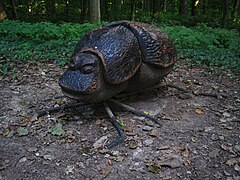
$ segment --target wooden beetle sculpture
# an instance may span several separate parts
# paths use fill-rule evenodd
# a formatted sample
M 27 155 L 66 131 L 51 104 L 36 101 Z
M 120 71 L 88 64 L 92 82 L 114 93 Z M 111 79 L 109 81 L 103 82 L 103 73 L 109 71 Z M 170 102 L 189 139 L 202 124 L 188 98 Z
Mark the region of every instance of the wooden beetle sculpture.
M 111 98 L 121 93 L 130 92 L 137 92 L 157 85 L 172 69 L 174 64 L 177 60 L 177 55 L 176 50 L 171 41 L 165 33 L 159 29 L 151 25 L 137 22 L 121 21 L 108 24 L 106 26 L 93 30 L 82 38 L 76 46 L 68 69 L 59 79 L 59 84 L 64 95 L 70 98 L 78 101 L 90 103 L 99 102 L 104 102 L 106 111 L 110 117 L 111 121 L 117 130 L 120 138 L 108 145 L 109 149 L 110 148 L 118 144 L 124 140 L 124 134 L 121 128 L 116 121 L 115 118 L 106 102 Z M 158 123 L 157 119 L 134 109 L 115 100 L 110 100 L 120 106 L 134 112 L 147 117 Z

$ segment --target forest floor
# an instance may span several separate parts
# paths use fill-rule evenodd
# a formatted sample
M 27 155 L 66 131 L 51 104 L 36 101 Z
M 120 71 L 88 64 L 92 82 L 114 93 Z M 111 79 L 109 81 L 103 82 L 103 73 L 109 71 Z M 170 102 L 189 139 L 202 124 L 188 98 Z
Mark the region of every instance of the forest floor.
M 0 79 L 0 98 L 0 179 L 52 179 L 166 179 L 217 179 L 240 180 L 240 174 L 240 93 L 240 79 L 229 72 L 224 70 L 211 70 L 207 68 L 199 67 L 187 67 L 187 60 L 181 60 L 177 65 L 174 71 L 168 75 L 167 81 L 184 88 L 190 88 L 196 91 L 219 93 L 218 98 L 193 95 L 170 88 L 164 88 L 123 100 L 127 104 L 133 106 L 159 118 L 162 123 L 162 128 L 144 118 L 122 111 L 117 113 L 117 117 L 124 125 L 126 136 L 125 142 L 110 150 L 104 149 L 103 145 L 117 137 L 116 131 L 108 120 L 106 114 L 100 105 L 72 109 L 48 115 L 38 118 L 34 115 L 37 111 L 47 108 L 64 104 L 70 101 L 64 98 L 56 100 L 52 97 L 62 94 L 57 83 L 58 78 L 64 70 L 54 64 L 48 63 L 29 65 L 18 64 L 18 76 L 14 78 L 9 77 Z

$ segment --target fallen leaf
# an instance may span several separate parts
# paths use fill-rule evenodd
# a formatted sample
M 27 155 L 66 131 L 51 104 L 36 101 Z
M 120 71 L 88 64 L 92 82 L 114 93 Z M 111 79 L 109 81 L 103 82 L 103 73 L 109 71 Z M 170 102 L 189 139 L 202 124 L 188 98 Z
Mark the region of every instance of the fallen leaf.
M 68 165 L 65 171 L 67 175 L 71 173 L 73 173 L 73 172 L 75 168 L 74 166 L 70 165 Z
M 188 158 L 192 155 L 191 154 L 188 147 L 188 144 L 186 144 L 184 148 L 181 149 L 182 152 L 181 153 L 182 156 Z
M 28 116 L 24 116 L 23 118 L 23 122 L 24 124 L 28 124 L 29 120 L 29 117 Z
M 229 159 L 224 163 L 227 164 L 229 166 L 231 166 L 235 164 L 240 163 L 240 157 L 236 158 L 233 158 Z
M 219 150 L 218 149 L 214 149 L 209 152 L 209 156 L 215 158 L 218 156 L 219 156 Z
M 182 153 L 181 153 L 183 157 L 186 157 L 187 158 L 191 156 L 191 154 L 188 149 L 184 149 L 186 150 L 182 151 Z
M 103 173 L 104 177 L 108 176 L 111 172 L 111 170 L 109 168 L 105 167 L 101 167 L 100 170 L 102 175 Z
M 156 137 L 157 135 L 157 130 L 156 129 L 152 129 L 149 134 L 151 136 Z
M 160 167 L 159 167 L 155 165 L 147 164 L 147 169 L 148 167 L 149 172 L 155 173 L 159 173 L 160 171 Z
M 65 134 L 65 132 L 63 128 L 63 126 L 61 123 L 57 123 L 55 124 L 47 131 L 53 135 L 55 135 L 60 136 Z
M 117 123 L 122 127 L 126 126 L 125 125 L 123 121 L 119 120 L 117 120 Z
M 234 147 L 224 145 L 223 143 L 221 146 L 221 147 L 223 150 L 228 151 L 232 153 L 234 153 L 233 148 Z
M 42 157 L 46 160 L 50 160 L 51 161 L 55 159 L 56 158 L 52 155 L 45 155 Z
M 7 137 L 9 138 L 13 137 L 13 136 L 15 132 L 12 130 L 8 133 Z
M 234 167 L 234 170 L 238 171 L 239 173 L 240 171 L 240 167 L 237 163 Z
M 195 111 L 197 114 L 202 115 L 204 114 L 204 111 L 201 109 L 197 108 Z
M 1 164 L 0 165 L 0 171 L 7 169 L 6 168 L 6 166 Z M 1 177 L 1 176 L 0 175 L 0 177 Z
M 165 150 L 171 148 L 167 145 L 162 145 L 158 147 L 157 150 Z
M 150 115 L 149 114 L 149 112 L 145 111 L 144 110 L 144 114 Z
M 128 146 L 130 149 L 134 149 L 138 147 L 138 142 L 135 140 L 131 140 L 128 142 Z
M 108 162 L 109 165 L 112 165 L 113 163 L 111 159 L 109 159 Z
M 4 136 L 8 136 L 10 132 L 10 130 L 8 129 L 4 129 L 2 133 L 0 133 Z
M 182 163 L 186 166 L 188 166 L 192 163 L 188 160 L 186 160 Z
M 75 140 L 75 136 L 73 134 L 69 134 L 67 137 L 67 141 L 70 143 L 74 141 Z
M 28 131 L 27 128 L 23 127 L 19 127 L 17 130 L 18 137 L 19 136 L 23 136 L 28 135 Z
M 94 148 L 96 149 L 102 147 L 104 147 L 108 139 L 108 136 L 103 136 L 99 138 L 93 145 Z
M 181 161 L 179 156 L 171 155 L 167 155 L 169 156 L 163 156 L 159 158 L 158 159 L 157 163 L 159 164 L 157 165 L 163 166 L 167 166 L 173 168 L 177 168 L 181 166 Z

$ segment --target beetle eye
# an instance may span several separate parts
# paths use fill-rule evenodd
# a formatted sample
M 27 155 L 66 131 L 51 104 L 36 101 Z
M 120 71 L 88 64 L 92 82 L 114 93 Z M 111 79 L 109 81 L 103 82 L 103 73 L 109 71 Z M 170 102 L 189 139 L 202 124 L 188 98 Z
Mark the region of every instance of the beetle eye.
M 83 66 L 82 69 L 82 73 L 87 74 L 89 74 L 93 72 L 94 70 L 93 66 L 89 65 L 85 65 L 87 66 Z

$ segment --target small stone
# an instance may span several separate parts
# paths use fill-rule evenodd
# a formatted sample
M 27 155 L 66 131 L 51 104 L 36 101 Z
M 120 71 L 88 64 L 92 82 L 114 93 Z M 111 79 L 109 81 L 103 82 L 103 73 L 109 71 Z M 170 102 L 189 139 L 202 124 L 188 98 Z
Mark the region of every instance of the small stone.
M 19 162 L 20 163 L 26 162 L 28 160 L 26 159 L 28 158 L 24 157 L 20 159 Z
M 220 141 L 221 140 L 224 140 L 225 139 L 224 136 L 219 136 Z
M 151 131 L 152 129 L 152 127 L 148 126 L 143 126 L 142 130 L 143 128 L 143 131 Z
M 151 139 L 147 139 L 145 140 L 144 140 L 143 144 L 146 146 L 148 146 L 152 144 L 153 142 L 153 140 Z
M 231 115 L 229 113 L 225 112 L 222 114 L 224 117 L 230 117 Z
M 134 116 L 133 119 L 136 119 L 142 121 L 146 118 L 144 117 Z
M 234 148 L 235 153 L 236 152 L 240 152 L 240 145 L 235 145 Z
M 75 168 L 76 167 L 68 165 L 65 172 L 66 172 L 67 175 L 71 173 L 73 173 L 73 172 Z
M 111 152 L 113 156 L 119 156 L 120 152 L 118 151 L 113 151 Z
M 55 159 L 55 157 L 51 155 L 45 155 L 42 157 L 46 160 L 50 160 L 50 161 L 54 159 Z
M 142 157 L 143 155 L 143 150 L 141 148 L 137 147 L 135 151 L 133 153 L 133 158 L 137 158 L 138 159 Z
M 235 164 L 234 169 L 236 171 L 240 172 L 240 168 L 238 164 Z
M 215 128 L 212 126 L 208 127 L 205 127 L 204 131 L 207 132 L 211 131 Z

